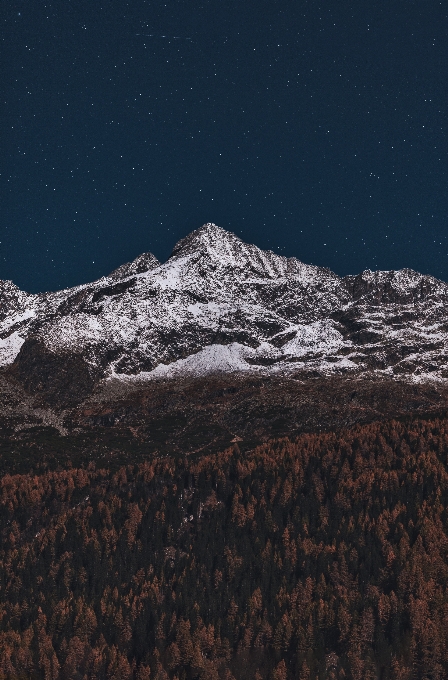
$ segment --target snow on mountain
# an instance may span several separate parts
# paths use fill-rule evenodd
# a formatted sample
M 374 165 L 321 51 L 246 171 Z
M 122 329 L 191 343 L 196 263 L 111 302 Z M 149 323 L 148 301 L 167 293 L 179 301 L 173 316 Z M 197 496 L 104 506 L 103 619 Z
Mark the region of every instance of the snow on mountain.
M 446 296 L 447 284 L 432 277 L 423 275 L 410 269 L 404 269 L 397 271 L 378 271 L 374 272 L 367 270 L 356 276 L 347 276 L 344 280 L 346 285 L 354 300 L 378 304 L 382 303 L 391 304 L 407 304 L 420 301 Z
M 304 372 L 315 374 L 354 371 L 372 371 L 408 377 L 413 380 L 444 379 L 448 374 L 448 284 L 410 270 L 373 272 L 342 278 L 327 269 L 313 266 L 243 243 L 237 236 L 209 223 L 179 241 L 167 262 L 161 264 L 148 252 L 95 282 L 54 293 L 27 295 L 9 282 L 0 282 L 0 364 L 10 367 L 28 388 L 56 394 L 65 389 L 87 391 L 100 379 L 115 376 L 153 379 L 218 372 Z
M 140 255 L 132 262 L 123 264 L 109 274 L 108 278 L 115 279 L 120 279 L 137 274 L 145 272 L 157 267 L 161 264 L 152 253 L 148 252 Z

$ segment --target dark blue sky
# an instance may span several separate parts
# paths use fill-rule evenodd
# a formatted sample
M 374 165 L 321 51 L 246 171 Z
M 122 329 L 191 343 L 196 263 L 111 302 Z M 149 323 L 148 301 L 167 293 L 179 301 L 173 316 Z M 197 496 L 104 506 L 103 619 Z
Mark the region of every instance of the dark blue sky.
M 177 240 L 209 220 L 264 248 L 330 268 L 340 274 L 408 266 L 448 281 L 447 103 L 448 25 L 446 3 L 430 0 L 286 1 L 247 0 L 94 2 L 90 0 L 19 0 L 2 4 L 2 52 L 0 276 L 32 292 L 59 288 L 95 279 L 148 249 L 163 261 Z

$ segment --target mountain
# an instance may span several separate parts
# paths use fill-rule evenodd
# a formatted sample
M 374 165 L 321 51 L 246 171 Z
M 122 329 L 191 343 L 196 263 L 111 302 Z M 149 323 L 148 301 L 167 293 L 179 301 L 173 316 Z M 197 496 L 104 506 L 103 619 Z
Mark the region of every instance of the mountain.
M 444 678 L 448 670 L 447 599 L 448 400 L 447 369 L 447 284 L 412 271 L 370 272 L 342 278 L 328 270 L 263 251 L 210 223 L 180 241 L 165 264 L 147 252 L 95 282 L 56 292 L 30 296 L 8 281 L 0 282 L 0 677 L 190 680 L 291 680 L 295 678 Z
M 47 404 L 67 406 L 79 403 L 107 381 L 142 382 L 219 374 L 298 377 L 341 375 L 390 377 L 419 383 L 443 381 L 448 374 L 448 284 L 408 269 L 385 272 L 366 271 L 356 276 L 340 277 L 325 268 L 307 265 L 294 258 L 286 258 L 244 243 L 235 235 L 209 222 L 177 243 L 167 262 L 161 264 L 148 252 L 97 281 L 61 291 L 30 296 L 8 281 L 0 282 L 0 359 L 4 374 L 12 376 L 29 394 L 40 395 Z
M 341 278 L 329 270 L 264 251 L 209 223 L 180 241 L 165 264 L 147 252 L 95 282 L 56 292 L 30 296 L 8 281 L 0 282 L 0 577 L 3 615 L 0 630 L 0 677 L 165 679 L 288 680 L 295 678 L 443 678 L 448 668 L 448 638 L 446 630 L 448 476 L 445 469 L 448 423 L 447 350 L 448 284 L 410 270 L 371 272 Z

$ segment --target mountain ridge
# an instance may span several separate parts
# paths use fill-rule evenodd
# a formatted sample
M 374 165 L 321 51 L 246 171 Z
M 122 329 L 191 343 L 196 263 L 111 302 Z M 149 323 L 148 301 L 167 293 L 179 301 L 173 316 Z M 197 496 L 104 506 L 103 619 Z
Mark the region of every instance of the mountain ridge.
M 385 272 L 366 272 L 341 278 L 328 269 L 266 251 L 209 222 L 178 241 L 167 261 L 160 264 L 153 254 L 147 252 L 96 281 L 60 291 L 32 295 L 20 290 L 11 282 L 0 281 L 0 364 L 30 392 L 53 404 L 77 404 L 87 397 L 102 380 L 158 380 L 221 373 L 292 376 L 367 375 L 404 379 L 413 382 L 444 381 L 448 374 L 448 284 L 409 269 Z

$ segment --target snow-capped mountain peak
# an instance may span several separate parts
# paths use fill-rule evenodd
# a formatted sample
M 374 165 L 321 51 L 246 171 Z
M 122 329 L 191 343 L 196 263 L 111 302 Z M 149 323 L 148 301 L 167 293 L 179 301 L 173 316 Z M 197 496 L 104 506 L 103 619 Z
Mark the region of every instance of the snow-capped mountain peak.
M 264 251 L 253 245 L 244 243 L 238 236 L 212 223 L 207 223 L 191 233 L 176 244 L 169 260 L 181 258 L 191 255 L 198 256 L 208 260 L 221 268 L 230 267 L 240 270 L 246 270 L 248 274 L 275 278 L 300 269 L 301 263 L 293 257 L 289 259 L 278 255 L 270 251 Z
M 404 376 L 412 380 L 444 379 L 448 374 L 448 284 L 407 269 L 389 272 L 370 272 L 341 278 L 329 270 L 284 257 L 243 242 L 239 237 L 209 222 L 177 243 L 169 260 L 161 265 L 151 253 L 146 253 L 97 281 L 60 292 L 32 296 L 21 291 L 10 282 L 0 282 L 0 362 L 15 374 L 28 389 L 41 392 L 48 400 L 76 401 L 90 392 L 98 381 L 119 375 L 123 380 L 167 378 L 216 372 L 233 372 L 327 374 L 338 372 L 373 372 Z
M 425 275 L 410 269 L 403 269 L 396 271 L 373 271 L 367 270 L 356 276 L 347 276 L 344 280 L 354 300 L 361 300 L 372 303 L 397 303 L 406 304 L 425 300 L 432 296 L 441 297 L 447 296 L 447 284 L 431 276 Z
M 160 266 L 160 263 L 152 253 L 148 252 L 140 255 L 131 262 L 123 264 L 109 274 L 108 278 L 115 279 L 122 279 L 137 274 L 144 273 Z

